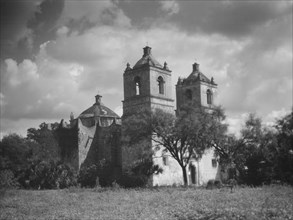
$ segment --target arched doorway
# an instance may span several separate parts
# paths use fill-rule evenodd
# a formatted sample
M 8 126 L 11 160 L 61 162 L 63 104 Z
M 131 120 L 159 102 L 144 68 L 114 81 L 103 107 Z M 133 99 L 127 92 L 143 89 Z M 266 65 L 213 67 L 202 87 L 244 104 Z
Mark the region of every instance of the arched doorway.
M 189 167 L 189 172 L 190 176 L 189 177 L 191 185 L 192 184 L 196 184 L 197 183 L 196 176 L 196 166 L 192 164 L 190 164 Z

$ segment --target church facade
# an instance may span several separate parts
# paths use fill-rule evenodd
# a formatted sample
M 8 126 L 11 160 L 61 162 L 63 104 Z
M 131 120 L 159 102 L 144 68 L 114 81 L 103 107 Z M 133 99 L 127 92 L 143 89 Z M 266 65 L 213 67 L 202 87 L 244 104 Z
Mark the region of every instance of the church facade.
M 203 107 L 210 111 L 213 109 L 217 91 L 217 85 L 212 78 L 208 78 L 200 71 L 198 62 L 192 65 L 192 71 L 187 78 L 179 78 L 176 87 L 176 111 L 174 100 L 172 96 L 172 72 L 168 67 L 166 62 L 162 65 L 154 58 L 150 47 L 147 46 L 143 48 L 143 55 L 132 68 L 128 62 L 123 75 L 124 94 L 123 107 L 123 117 L 134 114 L 142 109 L 153 110 L 158 108 L 171 113 L 175 114 L 179 112 L 181 107 L 185 105 L 191 105 L 196 107 Z M 113 172 L 119 173 L 122 169 L 124 159 L 120 141 L 121 137 L 121 126 L 123 126 L 123 122 L 120 117 L 101 102 L 101 96 L 97 95 L 94 105 L 82 112 L 76 119 L 72 115 L 69 126 L 62 121 L 60 125 L 60 131 L 63 132 L 63 141 L 63 145 L 70 145 L 69 150 L 63 154 L 63 159 L 73 164 L 77 170 L 84 166 L 97 162 L 103 159 L 110 161 L 113 167 Z M 189 184 L 200 185 L 206 184 L 208 180 L 221 179 L 220 167 L 217 159 L 214 155 L 213 149 L 208 149 L 200 160 L 192 160 L 187 168 L 188 170 Z M 164 170 L 162 173 L 151 176 L 150 185 L 179 185 L 183 184 L 182 172 L 181 168 L 175 160 L 168 154 L 163 152 L 162 147 L 153 154 L 153 162 Z M 155 145 L 150 138 L 149 143 L 151 150 Z M 69 137 L 71 137 L 72 143 L 68 142 Z
M 192 65 L 192 71 L 187 78 L 179 78 L 176 87 L 176 97 L 177 101 L 176 112 L 174 108 L 174 100 L 172 96 L 172 73 L 166 62 L 162 65 L 152 56 L 151 48 L 147 46 L 143 50 L 143 55 L 132 68 L 128 63 L 123 76 L 124 89 L 123 114 L 128 115 L 134 114 L 141 109 L 145 109 L 152 110 L 158 108 L 171 113 L 175 114 L 179 112 L 181 107 L 185 105 L 190 105 L 196 108 L 203 107 L 209 111 L 213 109 L 214 105 L 214 101 L 217 91 L 217 85 L 212 78 L 208 78 L 200 71 L 198 62 Z M 209 179 L 220 179 L 221 174 L 217 158 L 215 158 L 213 149 L 208 149 L 201 159 L 191 161 L 188 167 L 189 184 L 201 185 L 206 183 Z M 164 185 L 183 184 L 182 171 L 177 161 L 168 154 L 164 153 L 162 149 L 156 150 L 153 156 L 154 164 L 158 165 L 163 168 L 163 173 L 157 175 L 153 175 L 152 180 L 152 185 Z M 150 139 L 150 149 L 156 145 Z

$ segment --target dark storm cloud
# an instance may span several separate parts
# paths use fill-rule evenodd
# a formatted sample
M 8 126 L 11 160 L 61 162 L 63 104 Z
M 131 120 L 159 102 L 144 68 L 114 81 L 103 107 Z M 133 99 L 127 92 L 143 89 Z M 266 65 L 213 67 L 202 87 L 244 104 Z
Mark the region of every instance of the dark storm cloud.
M 9 58 L 10 57 L 14 57 L 18 60 L 23 59 L 30 50 L 31 48 L 30 46 L 29 31 L 26 26 L 28 21 L 31 17 L 36 9 L 36 1 L 25 1 L 9 0 L 1 1 L 1 40 L 0 38 L 1 44 L 1 59 Z M 19 39 L 21 41 L 18 43 Z
M 64 6 L 64 1 L 62 0 L 44 0 L 39 6 L 37 11 L 35 13 L 33 19 L 31 19 L 28 23 L 28 27 L 34 29 L 38 29 L 45 28 L 50 29 L 55 23 L 58 18 L 59 18 Z
M 292 12 L 292 4 L 287 1 L 176 1 L 178 8 L 177 12 L 170 16 L 170 15 L 164 11 L 159 1 L 123 1 L 118 3 L 120 7 L 131 20 L 134 25 L 138 27 L 144 27 L 153 25 L 157 25 L 163 27 L 167 24 L 175 24 L 179 29 L 193 33 L 200 31 L 209 34 L 219 34 L 233 38 L 244 37 L 250 34 L 259 27 L 275 19 L 286 15 Z
M 237 37 L 246 36 L 260 26 L 281 16 L 284 16 L 292 11 L 292 6 L 290 2 L 266 1 L 217 1 L 213 2 L 209 1 L 199 1 L 195 2 L 187 1 L 178 1 L 181 13 L 180 12 L 172 17 L 171 20 L 178 24 L 180 28 L 192 31 L 200 30 L 206 33 L 216 34 L 217 33 L 230 37 Z
M 58 0 L 46 0 L 42 2 L 38 1 L 29 1 L 5 0 L 1 2 L 1 59 L 11 58 L 11 57 L 19 61 L 23 60 L 25 58 L 31 58 L 33 54 L 39 50 L 39 46 L 40 44 L 53 38 L 54 34 L 53 30 L 56 22 L 61 15 L 64 5 L 64 1 Z
M 160 12 L 160 5 L 159 1 L 119 1 L 118 3 L 118 7 L 122 9 L 124 11 L 125 15 L 129 17 L 131 20 L 132 24 L 138 27 L 144 27 L 149 25 L 153 22 L 158 18 L 161 17 Z
M 32 31 L 33 29 L 34 41 L 34 52 L 38 52 L 39 48 L 39 45 L 54 38 L 55 36 L 56 26 L 55 28 L 56 23 L 60 17 L 64 7 L 64 0 L 44 0 L 39 6 L 39 10 L 35 12 L 34 17 L 30 20 L 28 21 L 28 25 L 27 25 Z

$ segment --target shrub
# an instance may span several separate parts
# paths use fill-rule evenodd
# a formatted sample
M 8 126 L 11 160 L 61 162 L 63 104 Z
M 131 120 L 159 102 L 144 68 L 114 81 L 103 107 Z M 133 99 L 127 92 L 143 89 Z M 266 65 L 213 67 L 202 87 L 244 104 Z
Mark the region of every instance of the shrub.
M 16 178 L 15 178 L 14 174 L 11 170 L 5 169 L 7 170 L 1 170 L 0 173 L 0 189 L 5 188 L 17 188 L 19 187 L 19 183 L 18 183 Z
M 98 176 L 98 168 L 94 163 L 93 165 L 84 167 L 81 168 L 78 175 L 78 182 L 81 186 L 82 187 L 95 187 L 96 185 L 96 180 Z
M 94 187 L 98 185 L 105 187 L 112 186 L 112 183 L 115 182 L 115 179 L 113 167 L 112 168 L 111 163 L 103 159 L 98 164 L 94 164 L 87 166 L 83 166 L 80 170 L 78 177 L 78 182 L 81 186 L 82 187 Z
M 153 160 L 149 159 L 143 159 L 145 160 L 140 160 L 133 163 L 130 169 L 132 173 L 138 176 L 142 176 L 141 175 L 148 177 L 152 175 L 153 174 L 158 174 L 163 172 L 162 167 L 161 169 L 158 165 L 154 165 Z
M 60 163 L 56 168 L 57 177 L 55 181 L 57 188 L 64 189 L 62 188 L 67 188 L 71 186 L 75 186 L 77 184 L 76 177 L 74 174 L 74 173 L 67 165 Z
M 222 184 L 223 183 L 219 180 L 209 180 L 207 183 L 206 189 L 207 188 L 208 189 L 221 188 Z
M 136 175 L 125 172 L 125 173 L 122 174 L 118 181 L 118 184 L 123 187 L 127 188 L 142 187 L 146 186 L 148 182 L 148 177 L 144 175 Z
M 27 169 L 23 171 L 23 172 L 20 176 L 19 181 L 22 186 L 31 188 L 36 189 L 49 189 L 62 188 L 66 188 L 70 186 L 76 185 L 76 178 L 73 172 L 70 167 L 63 163 L 59 162 L 50 161 L 50 162 L 38 160 L 39 161 L 33 161 Z
M 140 160 L 136 161 L 125 170 L 121 176 L 118 181 L 118 184 L 122 186 L 127 188 L 138 187 L 143 187 L 147 186 L 150 176 L 154 174 L 158 174 L 163 172 L 162 167 L 161 169 L 158 165 L 154 165 L 152 160 L 148 159 L 143 159 L 145 160 Z
M 105 187 L 113 186 L 113 183 L 116 182 L 116 178 L 114 173 L 114 169 L 112 165 L 109 161 L 103 160 L 101 161 L 100 162 L 98 168 L 99 184 L 100 186 Z

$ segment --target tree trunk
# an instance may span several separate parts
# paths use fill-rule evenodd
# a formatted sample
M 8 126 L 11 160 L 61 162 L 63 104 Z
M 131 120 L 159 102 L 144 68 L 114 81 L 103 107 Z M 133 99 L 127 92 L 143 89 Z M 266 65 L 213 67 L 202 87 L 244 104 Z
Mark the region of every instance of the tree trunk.
M 187 186 L 188 185 L 187 174 L 186 168 L 182 166 L 181 169 L 182 167 L 183 176 L 184 186 Z

